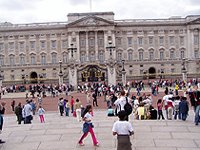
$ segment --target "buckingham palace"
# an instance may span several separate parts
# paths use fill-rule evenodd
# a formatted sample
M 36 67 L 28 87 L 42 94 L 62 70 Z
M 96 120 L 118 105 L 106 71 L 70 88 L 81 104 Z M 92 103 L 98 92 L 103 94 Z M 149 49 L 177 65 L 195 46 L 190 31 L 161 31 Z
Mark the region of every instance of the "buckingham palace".
M 184 18 L 176 16 L 164 19 L 136 19 L 114 20 L 114 12 L 93 12 L 91 13 L 69 13 L 66 18 L 66 21 L 62 22 L 28 23 L 30 24 L 13 24 L 9 22 L 0 22 L 0 73 L 3 84 L 18 83 L 53 83 L 58 82 L 61 84 L 66 83 L 74 86 L 86 82 L 105 82 L 109 84 L 115 84 L 118 82 L 126 82 L 141 79 L 182 78 L 182 73 L 188 78 L 198 78 L 200 74 L 200 59 L 199 55 L 200 47 L 200 15 L 191 15 Z

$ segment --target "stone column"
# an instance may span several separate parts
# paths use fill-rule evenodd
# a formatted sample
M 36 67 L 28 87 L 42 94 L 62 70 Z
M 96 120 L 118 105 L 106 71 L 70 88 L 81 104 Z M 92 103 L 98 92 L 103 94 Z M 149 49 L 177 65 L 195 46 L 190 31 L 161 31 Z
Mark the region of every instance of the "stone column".
M 98 40 L 97 31 L 95 31 L 95 59 L 98 60 Z
M 109 66 L 107 67 L 108 71 L 108 85 L 116 85 L 116 72 L 115 67 Z
M 86 30 L 86 61 L 89 61 L 89 46 L 88 43 L 89 45 L 88 40 L 88 32 Z
M 75 54 L 75 58 L 79 63 L 80 59 L 80 45 L 79 38 L 80 40 L 79 36 L 79 32 L 76 32 L 76 46 L 75 46 L 77 49 L 76 56 Z
M 124 71 L 126 70 L 122 71 L 122 81 L 124 87 L 126 84 L 126 71 Z
M 77 87 L 77 70 L 76 66 L 73 66 L 69 67 L 69 84 L 73 86 L 76 91 Z

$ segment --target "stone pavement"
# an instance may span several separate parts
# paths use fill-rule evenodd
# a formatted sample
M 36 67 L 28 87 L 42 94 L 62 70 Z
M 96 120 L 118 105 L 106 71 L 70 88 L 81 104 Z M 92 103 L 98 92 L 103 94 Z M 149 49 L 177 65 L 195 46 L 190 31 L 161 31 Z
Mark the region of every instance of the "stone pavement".
M 34 116 L 33 124 L 26 124 L 17 125 L 16 121 L 16 117 L 13 115 L 5 115 L 5 122 L 2 134 L 1 133 L 0 137 L 7 142 L 0 146 L 0 150 L 76 150 L 112 150 L 116 149 L 116 138 L 112 134 L 112 126 L 114 122 L 119 118 L 115 117 L 106 117 L 106 110 L 95 110 L 93 119 L 95 132 L 100 145 L 99 147 L 94 147 L 91 139 L 90 134 L 84 142 L 85 146 L 80 146 L 76 144 L 78 140 L 82 134 L 82 123 L 77 122 L 76 118 L 72 117 L 59 116 L 58 112 L 48 112 L 45 116 L 46 123 L 41 124 L 39 121 L 39 116 Z M 133 150 L 189 150 L 187 149 L 196 150 L 200 150 L 200 126 L 195 126 L 193 122 L 193 118 L 194 116 L 191 110 L 188 120 L 184 122 L 177 120 L 134 120 L 131 115 L 130 120 L 134 127 L 135 134 L 131 138 Z

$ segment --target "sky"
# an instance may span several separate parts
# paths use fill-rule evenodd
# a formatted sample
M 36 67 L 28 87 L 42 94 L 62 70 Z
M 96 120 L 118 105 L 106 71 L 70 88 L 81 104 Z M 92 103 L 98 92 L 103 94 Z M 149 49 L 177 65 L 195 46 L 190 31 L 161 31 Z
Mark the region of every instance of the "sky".
M 0 0 L 0 22 L 10 22 L 14 24 L 28 23 L 51 22 L 67 22 L 67 13 L 84 13 L 92 11 L 93 12 L 104 12 L 111 11 L 115 13 L 115 20 L 126 19 L 157 19 L 168 18 L 172 16 L 176 16 L 185 17 L 189 15 L 200 15 L 200 0 L 4 0 Z M 92 2 L 90 6 L 90 1 Z

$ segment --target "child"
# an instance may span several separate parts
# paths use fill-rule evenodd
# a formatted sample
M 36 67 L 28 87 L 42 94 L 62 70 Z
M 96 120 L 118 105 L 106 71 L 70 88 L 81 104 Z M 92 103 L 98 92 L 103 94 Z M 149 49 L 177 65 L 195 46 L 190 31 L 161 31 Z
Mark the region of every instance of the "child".
M 68 101 L 69 100 L 66 100 L 65 109 L 66 116 L 69 116 L 70 105 Z
M 127 120 L 126 122 L 126 118 L 127 116 L 125 111 L 120 111 L 118 114 L 119 120 L 114 123 L 112 131 L 113 131 L 113 135 L 117 135 L 117 150 L 132 150 L 131 145 L 132 145 L 130 141 L 130 135 L 134 134 L 133 128 L 131 124 Z
M 158 115 L 158 119 L 159 121 L 161 116 L 163 120 L 165 119 L 163 115 L 162 109 L 163 105 L 161 98 L 160 100 L 159 98 L 157 103 Z
M 38 111 L 38 112 L 40 119 L 41 123 L 42 123 L 46 122 L 44 120 L 44 115 L 45 111 L 40 104 Z
M 180 113 L 180 117 L 184 122 L 186 119 L 188 114 L 189 108 L 188 104 L 187 99 L 186 97 L 182 97 L 181 102 L 179 104 Z
M 180 118 L 180 113 L 179 108 L 180 98 L 178 95 L 175 99 L 174 104 L 174 118 L 176 121 L 178 115 L 179 120 Z
M 113 106 L 109 106 L 108 111 L 106 112 L 108 112 L 107 116 L 114 116 L 114 111 L 112 107 Z
M 173 105 L 172 98 L 168 98 L 170 99 L 167 101 L 167 106 L 168 116 L 168 120 L 172 120 L 173 112 Z
M 137 113 L 138 117 L 136 117 L 140 120 L 144 120 L 145 118 L 145 111 L 144 104 L 142 103 L 140 103 L 138 108 L 137 109 Z
M 93 130 L 93 125 L 91 121 L 92 117 L 92 115 L 90 114 L 92 111 L 92 107 L 91 105 L 87 105 L 82 115 L 82 116 L 84 122 L 83 127 L 83 134 L 78 143 L 81 147 L 82 146 L 85 144 L 83 144 L 83 140 L 88 134 L 89 131 L 90 133 L 91 134 L 94 146 L 99 146 L 98 141 L 97 143 L 96 137 Z

